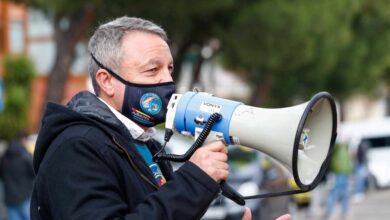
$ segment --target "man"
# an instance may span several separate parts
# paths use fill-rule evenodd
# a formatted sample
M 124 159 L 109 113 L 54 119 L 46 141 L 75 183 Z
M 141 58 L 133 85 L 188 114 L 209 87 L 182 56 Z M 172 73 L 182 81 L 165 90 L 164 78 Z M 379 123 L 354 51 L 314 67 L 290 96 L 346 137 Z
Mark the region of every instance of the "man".
M 26 220 L 30 219 L 30 199 L 33 186 L 34 173 L 32 167 L 32 155 L 26 150 L 27 134 L 24 132 L 19 132 L 16 136 L 10 143 L 4 155 L 0 161 L 0 179 L 3 180 L 4 186 L 5 203 L 7 207 L 8 220 Z
M 37 174 L 32 200 L 31 211 L 32 219 L 191 219 L 200 219 L 220 190 L 218 182 L 228 178 L 227 152 L 226 147 L 220 141 L 201 147 L 193 155 L 180 169 L 173 173 L 168 162 L 153 162 L 152 157 L 161 147 L 152 138 L 153 126 L 164 121 L 167 103 L 175 88 L 171 75 L 173 68 L 173 62 L 165 33 L 163 29 L 149 21 L 137 18 L 122 17 L 100 26 L 89 41 L 89 50 L 91 54 L 89 69 L 96 96 L 88 92 L 82 92 L 74 96 L 66 107 L 51 103 L 47 105 L 34 156 L 34 169 Z M 246 211 L 245 219 L 250 219 L 250 213 Z

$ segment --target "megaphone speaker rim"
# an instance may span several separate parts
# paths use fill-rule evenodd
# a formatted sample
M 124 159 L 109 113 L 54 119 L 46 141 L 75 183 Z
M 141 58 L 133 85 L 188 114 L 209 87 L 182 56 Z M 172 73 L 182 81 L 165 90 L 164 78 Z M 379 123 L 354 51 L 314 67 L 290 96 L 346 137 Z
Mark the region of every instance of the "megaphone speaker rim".
M 302 191 L 307 191 L 311 190 L 316 187 L 321 180 L 327 168 L 332 150 L 334 145 L 337 133 L 337 114 L 335 102 L 333 98 L 329 93 L 325 92 L 320 92 L 313 96 L 307 105 L 301 118 L 298 127 L 295 137 L 293 150 L 292 161 L 292 170 L 294 179 L 296 183 Z M 332 113 L 332 124 L 333 122 L 332 128 L 331 139 L 329 149 L 326 157 L 324 162 L 321 166 L 320 170 L 317 175 L 314 179 L 312 183 L 308 184 L 303 184 L 299 176 L 298 169 L 298 149 L 301 137 L 304 127 L 306 120 L 312 109 L 315 105 L 319 101 L 324 98 L 328 100 L 330 104 L 330 106 Z

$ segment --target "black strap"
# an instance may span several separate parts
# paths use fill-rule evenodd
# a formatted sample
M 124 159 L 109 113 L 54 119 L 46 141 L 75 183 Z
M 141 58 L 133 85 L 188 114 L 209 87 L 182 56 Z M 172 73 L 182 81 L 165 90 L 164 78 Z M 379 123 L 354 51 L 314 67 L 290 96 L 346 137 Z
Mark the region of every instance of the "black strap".
M 125 84 L 129 83 L 121 77 L 119 75 L 109 68 L 105 66 L 95 58 L 95 56 L 91 53 L 90 53 L 92 58 L 97 65 L 101 68 L 106 70 L 113 76 L 118 80 L 123 83 Z
M 292 190 L 290 191 L 276 192 L 260 194 L 259 195 L 247 196 L 243 196 L 244 200 L 255 199 L 266 198 L 282 196 L 297 194 L 308 192 L 311 190 L 306 191 L 300 190 Z

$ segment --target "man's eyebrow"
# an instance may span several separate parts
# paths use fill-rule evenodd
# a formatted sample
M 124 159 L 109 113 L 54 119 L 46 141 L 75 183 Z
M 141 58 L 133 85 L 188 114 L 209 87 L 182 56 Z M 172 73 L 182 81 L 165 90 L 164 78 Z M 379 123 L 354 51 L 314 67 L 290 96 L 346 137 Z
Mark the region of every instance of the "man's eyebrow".
M 160 65 L 162 62 L 160 60 L 156 59 L 151 59 L 141 64 L 141 67 L 144 67 L 150 65 Z
M 161 65 L 164 63 L 159 59 L 153 59 L 153 58 L 141 64 L 140 67 L 146 67 L 150 65 Z M 168 64 L 173 65 L 173 60 L 170 60 L 170 63 Z

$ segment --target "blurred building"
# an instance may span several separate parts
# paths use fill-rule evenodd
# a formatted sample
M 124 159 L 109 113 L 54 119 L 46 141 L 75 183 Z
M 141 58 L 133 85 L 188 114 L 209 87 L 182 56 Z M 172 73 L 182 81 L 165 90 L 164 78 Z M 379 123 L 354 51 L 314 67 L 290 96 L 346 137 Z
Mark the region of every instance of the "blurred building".
M 0 3 L 0 81 L 5 73 L 3 63 L 5 55 L 12 55 L 27 54 L 33 62 L 37 75 L 33 83 L 32 90 L 31 111 L 29 111 L 30 117 L 30 127 L 32 131 L 36 130 L 39 123 L 39 119 L 42 109 L 45 96 L 47 76 L 54 62 L 56 49 L 52 34 L 54 34 L 52 25 L 42 12 L 37 11 L 27 7 L 23 4 L 17 4 L 7 0 L 2 0 Z M 86 62 L 82 59 L 83 55 L 81 51 L 86 51 L 81 43 L 76 49 L 77 58 L 72 67 L 70 75 L 66 84 L 64 102 L 65 102 L 77 92 L 87 88 Z
M 344 104 L 345 116 L 344 121 L 358 121 L 368 119 L 374 119 L 383 118 L 387 116 L 386 110 L 387 106 L 385 94 L 374 97 L 361 94 L 357 94 L 349 99 Z
M 27 35 L 27 16 L 26 7 L 23 5 L 18 5 L 10 2 L 6 0 L 2 0 L 0 3 L 0 76 L 3 76 L 4 72 L 3 63 L 3 59 L 6 54 L 21 54 L 26 53 L 27 49 L 28 40 Z

